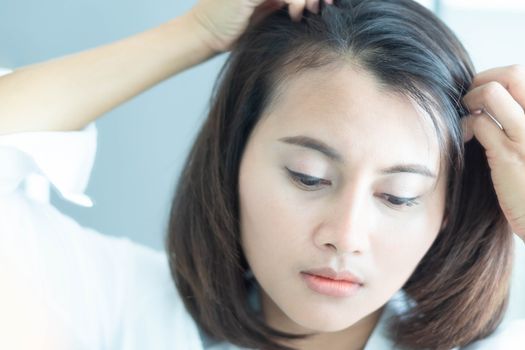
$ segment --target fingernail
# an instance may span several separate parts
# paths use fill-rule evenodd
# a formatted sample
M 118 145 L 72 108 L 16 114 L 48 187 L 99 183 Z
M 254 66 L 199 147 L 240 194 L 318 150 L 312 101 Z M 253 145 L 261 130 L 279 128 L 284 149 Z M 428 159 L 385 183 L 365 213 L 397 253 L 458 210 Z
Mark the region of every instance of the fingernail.
M 470 115 L 471 114 L 474 115 L 478 115 L 482 114 L 482 109 L 478 109 L 471 111 Z

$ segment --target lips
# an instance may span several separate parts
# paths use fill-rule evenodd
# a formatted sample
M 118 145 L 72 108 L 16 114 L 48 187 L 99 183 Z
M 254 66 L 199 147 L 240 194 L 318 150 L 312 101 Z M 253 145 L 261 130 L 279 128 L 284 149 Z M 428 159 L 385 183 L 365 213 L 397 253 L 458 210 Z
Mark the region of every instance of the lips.
M 337 281 L 343 281 L 356 284 L 363 285 L 362 280 L 355 275 L 348 271 L 347 270 L 339 271 L 338 272 L 331 268 L 321 268 L 319 269 L 313 269 L 302 272 L 304 273 Z
M 349 271 L 341 271 L 337 272 L 330 268 L 323 268 L 321 269 L 314 269 L 300 272 L 302 279 L 307 287 L 312 291 L 324 296 L 335 298 L 348 298 L 356 296 L 362 288 L 363 284 L 360 279 Z

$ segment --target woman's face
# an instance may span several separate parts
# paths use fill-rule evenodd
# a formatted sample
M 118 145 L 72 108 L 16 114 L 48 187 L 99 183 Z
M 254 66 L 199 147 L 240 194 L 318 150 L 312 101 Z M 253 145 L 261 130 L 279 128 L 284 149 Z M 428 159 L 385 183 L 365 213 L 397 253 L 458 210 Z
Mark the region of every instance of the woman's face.
M 439 170 L 439 150 L 434 129 L 418 108 L 406 98 L 379 90 L 375 77 L 347 66 L 336 70 L 310 70 L 290 80 L 272 109 L 263 116 L 250 137 L 240 166 L 239 185 L 242 245 L 249 264 L 262 289 L 262 304 L 264 315 L 270 324 L 290 332 L 334 332 L 341 331 L 379 312 L 391 296 L 402 287 L 435 239 L 441 227 L 445 202 L 445 176 L 437 177 Z M 326 267 L 339 271 L 348 270 L 363 282 L 351 296 L 328 295 L 310 288 L 301 272 Z M 318 149 L 321 144 L 333 152 L 331 157 Z M 291 172 L 323 180 L 294 177 Z

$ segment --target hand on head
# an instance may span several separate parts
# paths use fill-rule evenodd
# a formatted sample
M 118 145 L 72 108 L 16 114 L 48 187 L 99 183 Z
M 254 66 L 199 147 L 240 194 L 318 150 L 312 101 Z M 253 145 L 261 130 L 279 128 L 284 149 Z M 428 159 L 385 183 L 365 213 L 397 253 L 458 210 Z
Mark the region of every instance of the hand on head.
M 228 51 L 232 45 L 241 35 L 250 24 L 258 23 L 271 13 L 286 6 L 292 20 L 296 21 L 300 21 L 305 10 L 315 13 L 319 11 L 320 2 L 322 1 L 326 4 L 332 4 L 334 0 L 201 0 L 188 12 L 198 23 L 204 30 L 205 35 L 204 38 L 205 43 L 215 51 L 219 52 Z
M 509 66 L 492 68 L 476 75 L 463 101 L 471 113 L 466 117 L 462 119 L 462 124 L 465 143 L 475 137 L 484 148 L 491 171 L 491 176 L 500 206 L 506 217 L 513 232 L 525 241 L 525 94 L 525 66 L 515 64 Z

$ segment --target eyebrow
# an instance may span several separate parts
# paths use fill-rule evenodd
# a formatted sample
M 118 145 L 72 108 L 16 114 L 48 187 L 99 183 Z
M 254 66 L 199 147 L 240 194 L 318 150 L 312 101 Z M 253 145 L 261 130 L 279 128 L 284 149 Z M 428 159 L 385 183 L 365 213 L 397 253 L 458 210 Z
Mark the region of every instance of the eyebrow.
M 344 157 L 334 148 L 322 141 L 308 136 L 300 135 L 296 136 L 283 137 L 278 140 L 287 144 L 295 145 L 317 151 L 321 153 L 330 159 L 339 163 L 344 163 Z M 437 176 L 426 166 L 421 164 L 397 164 L 381 170 L 380 173 L 386 175 L 400 173 L 412 173 L 434 178 Z

